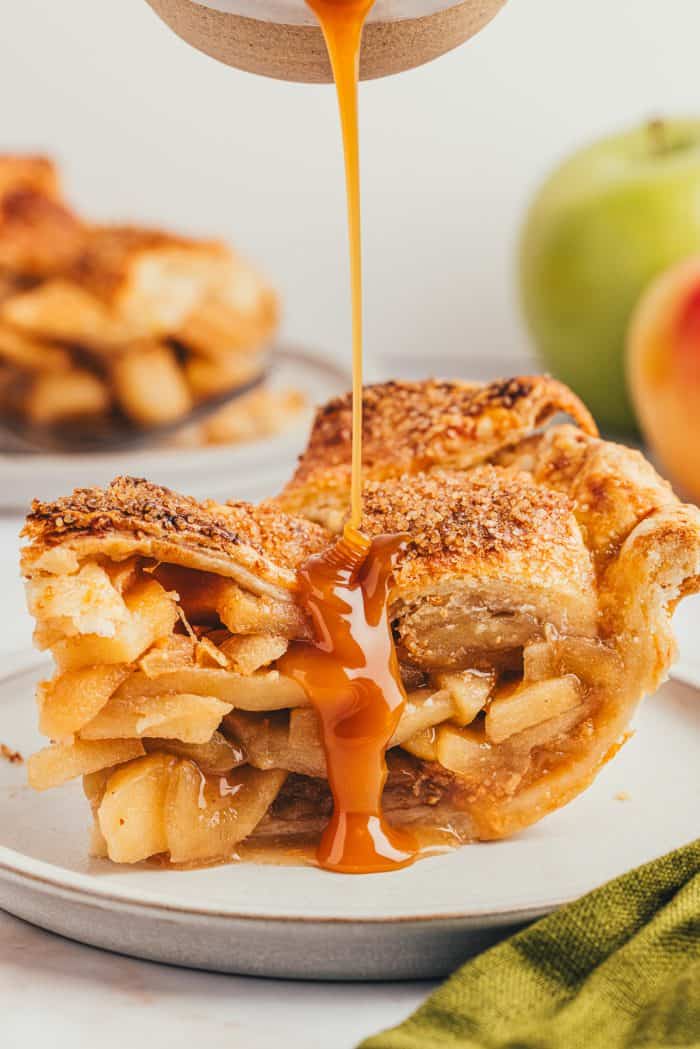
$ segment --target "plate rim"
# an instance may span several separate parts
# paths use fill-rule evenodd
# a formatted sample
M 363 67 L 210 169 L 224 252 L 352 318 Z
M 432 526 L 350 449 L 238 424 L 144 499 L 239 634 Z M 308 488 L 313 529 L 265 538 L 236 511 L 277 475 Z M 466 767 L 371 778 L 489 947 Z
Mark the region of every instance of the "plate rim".
M 390 924 L 421 924 L 442 922 L 447 923 L 463 922 L 467 924 L 514 924 L 534 919 L 577 899 L 577 895 L 563 897 L 517 908 L 482 911 L 465 911 L 435 914 L 380 916 L 363 915 L 354 917 L 289 915 L 265 913 L 246 913 L 219 909 L 209 910 L 187 905 L 140 899 L 111 892 L 102 892 L 93 887 L 88 888 L 55 880 L 32 871 L 8 865 L 3 859 L 2 853 L 22 857 L 21 853 L 0 846 L 0 881 L 29 881 L 34 886 L 48 886 L 55 895 L 79 898 L 93 906 L 97 905 L 113 910 L 149 911 L 167 915 L 176 915 L 201 920 L 277 923 L 281 924 L 371 926 Z M 39 861 L 29 861 L 39 866 L 52 866 Z M 74 875 L 77 879 L 89 875 Z

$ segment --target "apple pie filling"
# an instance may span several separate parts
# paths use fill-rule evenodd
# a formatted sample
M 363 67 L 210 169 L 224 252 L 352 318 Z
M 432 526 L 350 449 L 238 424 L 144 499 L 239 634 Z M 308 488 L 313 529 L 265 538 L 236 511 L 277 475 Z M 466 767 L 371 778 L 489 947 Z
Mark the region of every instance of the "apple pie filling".
M 299 685 L 276 669 L 291 640 L 305 637 L 307 626 L 293 602 L 275 615 L 273 603 L 224 577 L 138 556 L 119 562 L 101 556 L 81 563 L 69 574 L 37 573 L 28 584 L 29 606 L 37 620 L 37 643 L 52 650 L 57 673 L 38 688 L 39 729 L 54 742 L 30 759 L 30 783 L 41 791 L 81 775 L 94 814 L 93 851 L 119 862 L 134 862 L 163 853 L 176 865 L 229 859 L 240 841 L 250 835 L 314 839 L 328 817 L 327 770 L 319 720 Z M 385 806 L 391 821 L 413 823 L 434 809 L 441 827 L 464 839 L 477 832 L 468 816 L 470 799 L 479 802 L 484 822 L 489 798 L 511 797 L 547 763 L 558 763 L 588 731 L 598 703 L 597 690 L 619 671 L 614 650 L 591 638 L 561 637 L 550 623 L 540 631 L 532 617 L 500 614 L 490 619 L 484 611 L 442 665 L 435 665 L 441 644 L 431 646 L 431 658 L 400 663 L 408 699 L 390 744 Z M 300 779 L 304 779 L 308 810 L 299 826 Z M 421 620 L 415 636 L 428 637 L 431 630 Z M 394 628 L 401 647 L 401 618 Z M 435 631 L 440 641 L 445 621 Z

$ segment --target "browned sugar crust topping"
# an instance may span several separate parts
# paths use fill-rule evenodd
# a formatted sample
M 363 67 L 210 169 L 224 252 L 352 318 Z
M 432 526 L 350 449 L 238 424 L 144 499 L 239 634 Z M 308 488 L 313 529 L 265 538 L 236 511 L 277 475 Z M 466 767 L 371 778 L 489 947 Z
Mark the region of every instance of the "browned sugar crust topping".
M 442 557 L 456 554 L 464 558 L 481 560 L 524 549 L 532 550 L 535 543 L 541 548 L 553 545 L 579 547 L 581 539 L 572 515 L 572 503 L 566 495 L 535 484 L 527 474 L 492 466 L 483 466 L 466 473 L 441 471 L 384 482 L 367 482 L 364 491 L 363 530 L 372 536 L 384 533 L 407 533 L 410 539 L 406 553 L 402 559 L 402 569 L 408 562 L 423 560 L 434 567 Z
M 323 549 L 329 542 L 325 529 L 304 519 L 285 514 L 273 507 L 258 507 L 242 502 L 222 505 L 209 501 L 203 503 L 141 479 L 119 477 L 106 489 L 76 489 L 72 495 L 50 503 L 34 501 L 22 534 L 38 545 L 53 546 L 74 535 L 104 536 L 115 531 L 193 543 L 209 550 L 233 555 L 242 544 L 252 549 L 259 555 L 289 569 L 296 569 L 308 556 Z
M 529 376 L 495 381 L 486 385 L 452 381 L 391 382 L 365 387 L 363 395 L 363 464 L 369 474 L 414 472 L 436 465 L 453 465 L 452 456 L 467 446 L 484 447 L 484 459 L 496 445 L 517 439 L 525 432 L 542 425 L 557 412 L 568 413 L 586 433 L 596 434 L 595 423 L 582 402 L 562 384 L 546 376 Z M 347 394 L 330 402 L 318 410 L 307 449 L 300 461 L 292 485 L 299 485 L 333 467 L 349 467 L 351 459 L 351 395 Z

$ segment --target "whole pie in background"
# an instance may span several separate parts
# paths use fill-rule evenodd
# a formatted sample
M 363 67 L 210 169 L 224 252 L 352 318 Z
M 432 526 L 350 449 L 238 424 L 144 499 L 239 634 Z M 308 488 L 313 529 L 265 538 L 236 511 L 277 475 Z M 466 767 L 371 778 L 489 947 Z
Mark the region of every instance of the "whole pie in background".
M 251 266 L 220 241 L 197 240 L 137 226 L 95 225 L 78 216 L 62 198 L 56 166 L 45 157 L 0 156 L 0 414 L 21 418 L 38 427 L 60 426 L 76 420 L 107 423 L 115 415 L 141 430 L 178 421 L 203 400 L 226 392 L 260 375 L 280 319 L 276 292 Z M 188 442 L 224 442 L 250 439 L 279 431 L 303 408 L 303 396 L 294 390 L 280 391 L 263 385 L 186 434 Z
M 398 561 L 388 606 L 408 702 L 386 755 L 389 772 L 382 805 L 389 822 L 416 830 L 426 846 L 505 838 L 579 795 L 624 742 L 637 702 L 661 683 L 676 653 L 670 618 L 678 600 L 700 588 L 700 512 L 680 502 L 639 452 L 599 439 L 589 413 L 569 390 L 549 378 L 522 377 L 481 386 L 457 382 L 389 383 L 364 390 L 364 533 L 406 532 L 409 540 Z M 39 647 L 53 651 L 57 673 L 38 690 L 40 730 L 54 742 L 30 759 L 30 782 L 41 791 L 81 775 L 94 816 L 92 853 L 130 864 L 157 855 L 179 865 L 234 859 L 241 844 L 285 850 L 316 843 L 332 809 L 318 719 L 300 686 L 276 669 L 291 640 L 310 638 L 310 625 L 297 600 L 296 568 L 311 554 L 325 548 L 341 528 L 349 494 L 350 400 L 342 397 L 321 408 L 296 474 L 279 497 L 260 505 L 199 503 L 144 481 L 119 478 L 106 490 L 81 490 L 52 504 L 35 503 L 26 523 L 22 564 Z

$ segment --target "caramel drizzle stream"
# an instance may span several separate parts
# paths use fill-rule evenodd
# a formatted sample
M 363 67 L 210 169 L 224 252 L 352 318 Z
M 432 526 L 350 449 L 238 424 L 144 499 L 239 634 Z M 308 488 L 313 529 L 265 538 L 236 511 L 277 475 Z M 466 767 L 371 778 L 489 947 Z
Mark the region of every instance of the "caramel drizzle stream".
M 354 529 L 359 530 L 362 516 L 362 399 L 363 377 L 363 310 L 358 105 L 359 60 L 363 26 L 375 0 L 307 0 L 308 6 L 314 11 L 320 23 L 325 40 L 336 86 L 344 152 L 352 312 L 352 443 L 351 510 L 350 523 Z
M 393 641 L 387 605 L 395 559 L 404 544 L 405 536 L 380 536 L 370 540 L 360 532 L 362 513 L 362 288 L 358 113 L 359 56 L 363 26 L 374 0 L 306 0 L 321 24 L 336 84 L 345 157 L 352 305 L 353 378 L 351 515 L 343 536 L 329 549 L 305 562 L 298 574 L 301 602 L 313 621 L 315 642 L 292 644 L 278 665 L 281 671 L 301 684 L 320 717 L 334 810 L 317 852 L 318 863 L 329 870 L 358 873 L 392 870 L 412 862 L 418 850 L 413 836 L 390 826 L 383 817 L 382 796 L 387 777 L 385 751 L 399 721 L 406 700 Z

